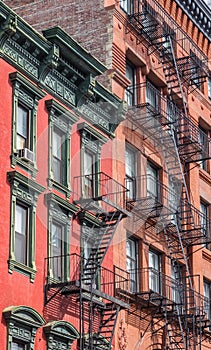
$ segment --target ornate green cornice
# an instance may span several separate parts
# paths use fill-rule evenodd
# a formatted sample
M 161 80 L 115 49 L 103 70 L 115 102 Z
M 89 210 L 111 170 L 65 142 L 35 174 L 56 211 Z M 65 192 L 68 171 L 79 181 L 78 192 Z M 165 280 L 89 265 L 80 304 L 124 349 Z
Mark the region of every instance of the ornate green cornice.
M 60 206 L 70 213 L 72 215 L 77 213 L 79 209 L 78 208 L 77 206 L 63 199 L 55 194 L 51 192 L 52 193 L 45 194 L 45 201 L 47 204 L 51 202 L 55 203 L 55 204 Z
M 55 27 L 44 31 L 42 36 L 23 20 L 0 0 L 0 55 L 10 64 L 21 72 L 31 81 L 31 85 L 34 90 L 36 89 L 34 83 L 54 96 L 69 108 L 74 109 L 80 116 L 94 125 L 110 137 L 114 137 L 114 132 L 117 126 L 124 118 L 124 109 L 123 102 L 106 89 L 94 79 L 98 76 L 106 71 L 106 67 L 84 49 L 70 36 L 59 27 Z M 24 78 L 17 72 L 16 77 L 11 75 L 12 82 L 20 76 L 21 84 L 24 84 Z
M 94 76 L 100 75 L 106 71 L 106 67 L 99 61 L 95 58 L 70 36 L 63 30 L 59 27 L 55 27 L 43 31 L 43 35 L 50 41 L 56 44 L 61 48 L 63 57 L 69 60 L 71 56 L 71 63 L 75 64 L 82 72 L 86 75 L 90 73 Z
M 70 121 L 70 124 L 76 123 L 77 122 L 79 118 L 74 114 L 72 113 L 66 108 L 54 100 L 52 99 L 45 101 L 46 108 L 47 108 L 49 112 L 56 112 L 63 117 L 68 120 L 69 123 Z
M 10 184 L 12 185 L 15 183 L 19 184 L 19 183 L 28 188 L 31 190 L 32 190 L 38 194 L 42 193 L 45 189 L 46 188 L 42 186 L 31 179 L 16 171 L 11 171 L 7 173 L 7 177 Z
M 3 314 L 6 321 L 8 322 L 13 320 L 14 321 L 19 322 L 23 324 L 32 326 L 37 328 L 41 326 L 45 323 L 45 321 L 39 313 L 34 309 L 30 307 L 26 306 L 9 306 L 3 310 Z

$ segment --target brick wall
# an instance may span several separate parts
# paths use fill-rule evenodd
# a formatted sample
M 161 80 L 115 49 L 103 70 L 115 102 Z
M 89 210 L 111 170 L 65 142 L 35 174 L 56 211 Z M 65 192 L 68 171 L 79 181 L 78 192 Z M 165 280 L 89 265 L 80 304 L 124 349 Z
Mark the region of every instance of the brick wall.
M 28 0 L 6 0 L 5 3 L 13 9 L 39 32 L 45 29 L 55 26 L 59 26 L 76 39 L 83 47 L 89 51 L 98 59 L 104 63 L 107 67 L 111 67 L 111 63 L 112 57 L 110 48 L 112 44 L 113 33 L 112 28 L 112 8 L 108 10 L 104 9 L 104 2 L 101 0 L 84 1 L 68 0 L 36 0 L 32 1 Z

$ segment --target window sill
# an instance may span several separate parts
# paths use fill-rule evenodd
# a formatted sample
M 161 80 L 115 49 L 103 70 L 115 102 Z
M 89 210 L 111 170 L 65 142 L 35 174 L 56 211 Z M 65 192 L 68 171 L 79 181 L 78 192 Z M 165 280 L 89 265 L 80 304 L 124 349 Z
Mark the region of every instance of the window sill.
M 14 152 L 11 156 L 11 165 L 13 168 L 17 165 L 18 165 L 26 171 L 30 173 L 33 178 L 35 178 L 37 174 L 38 170 L 35 163 L 29 161 L 29 162 L 23 159 L 19 158 L 17 154 L 15 153 Z
M 30 282 L 32 282 L 33 284 L 36 274 L 36 270 L 30 267 L 16 261 L 12 259 L 9 259 L 8 262 L 8 270 L 12 275 L 13 271 L 14 271 L 18 272 L 30 278 Z
M 50 178 L 48 178 L 48 186 L 50 189 L 53 188 L 62 193 L 62 194 L 66 194 L 65 195 L 68 200 L 70 197 L 71 191 L 69 187 L 59 183 L 54 180 Z

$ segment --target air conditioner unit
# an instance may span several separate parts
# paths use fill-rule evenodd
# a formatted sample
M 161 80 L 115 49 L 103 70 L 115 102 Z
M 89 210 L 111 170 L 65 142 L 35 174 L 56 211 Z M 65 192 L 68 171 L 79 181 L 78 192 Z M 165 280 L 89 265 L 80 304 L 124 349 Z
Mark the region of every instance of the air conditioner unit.
M 26 161 L 30 162 L 34 162 L 34 153 L 30 150 L 27 148 L 22 148 L 24 149 L 20 149 L 18 152 L 19 157 L 25 160 Z

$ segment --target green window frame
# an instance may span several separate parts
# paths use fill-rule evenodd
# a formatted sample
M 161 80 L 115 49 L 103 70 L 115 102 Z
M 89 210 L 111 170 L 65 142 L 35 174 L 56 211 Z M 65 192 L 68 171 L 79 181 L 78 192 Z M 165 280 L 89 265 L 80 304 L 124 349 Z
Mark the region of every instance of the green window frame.
M 55 194 L 51 193 L 45 195 L 45 201 L 48 208 L 48 264 L 47 268 L 48 274 L 48 282 L 65 282 L 69 280 L 70 274 L 70 238 L 71 219 L 74 214 L 78 211 L 78 208 Z
M 35 177 L 37 172 L 36 161 L 36 149 L 37 137 L 36 133 L 37 115 L 37 111 L 39 100 L 46 95 L 38 88 L 30 82 L 22 75 L 18 72 L 15 72 L 8 75 L 12 84 L 13 93 L 12 104 L 12 145 L 11 164 L 13 168 L 17 164 L 22 167 L 29 172 Z
M 54 188 L 64 194 L 69 198 L 71 190 L 70 183 L 70 139 L 72 126 L 78 119 L 75 115 L 53 100 L 48 100 L 45 102 L 49 115 L 49 171 L 48 184 L 49 188 Z
M 98 175 L 100 171 L 100 165 L 101 153 L 102 145 L 109 140 L 104 136 L 98 132 L 86 123 L 79 123 L 78 126 L 78 130 L 80 134 L 81 138 L 81 176 L 82 174 L 81 181 L 81 193 L 83 198 L 87 198 L 99 196 L 98 195 L 99 190 L 98 185 Z M 89 159 L 92 162 L 89 165 Z
M 47 350 L 54 349 L 71 349 L 71 346 L 73 342 L 74 341 L 80 337 L 80 334 L 72 324 L 66 321 L 60 321 L 54 321 L 50 322 L 43 327 L 45 335 L 46 335 L 47 343 Z
M 37 329 L 42 326 L 45 322 L 41 315 L 34 309 L 26 306 L 9 306 L 3 310 L 3 315 L 6 321 L 8 337 L 7 338 L 7 350 L 11 350 L 15 349 L 34 350 L 34 343 Z M 16 346 L 13 345 L 16 344 Z
M 8 179 L 11 189 L 11 213 L 10 236 L 10 248 L 8 264 L 9 273 L 13 273 L 14 270 L 30 277 L 30 281 L 33 282 L 36 274 L 35 254 L 36 230 L 36 208 L 38 197 L 45 189 L 40 185 L 16 171 L 7 172 Z M 21 255 L 20 248 L 25 250 Z

